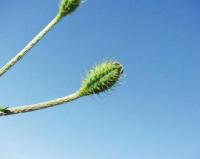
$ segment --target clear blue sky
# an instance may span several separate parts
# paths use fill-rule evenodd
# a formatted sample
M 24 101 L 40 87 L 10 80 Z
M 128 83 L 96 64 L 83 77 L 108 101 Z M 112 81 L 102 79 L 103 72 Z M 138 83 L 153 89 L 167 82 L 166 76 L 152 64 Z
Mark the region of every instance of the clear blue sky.
M 0 85 L 1 91 L 0 100 L 2 105 L 19 105 L 35 103 L 66 95 L 71 93 L 80 87 L 80 83 L 88 69 L 95 64 L 107 59 L 119 60 L 125 66 L 125 76 L 119 87 L 108 95 L 104 95 L 97 97 L 88 97 L 57 107 L 25 114 L 0 118 L 1 130 L 0 159 L 7 159 L 139 159 L 200 159 L 200 70 L 200 4 L 199 0 L 92 0 L 88 0 L 77 12 L 61 21 L 26 57 L 4 76 L 0 78 Z M 0 1 L 0 65 L 2 66 L 12 57 L 53 18 L 59 5 L 59 0 L 35 0 L 31 1 L 23 0 L 13 0 L 11 1 Z

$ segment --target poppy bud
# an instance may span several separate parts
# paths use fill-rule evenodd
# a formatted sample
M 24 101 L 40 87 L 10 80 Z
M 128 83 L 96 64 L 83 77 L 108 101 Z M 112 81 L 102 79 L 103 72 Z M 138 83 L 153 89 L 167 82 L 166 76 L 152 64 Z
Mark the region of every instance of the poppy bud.
M 62 17 L 67 15 L 73 12 L 80 6 L 81 2 L 81 0 L 61 0 L 60 8 L 59 9 L 59 13 Z
M 123 66 L 119 63 L 115 61 L 107 61 L 109 62 L 105 62 L 97 66 L 90 70 L 85 80 L 83 81 L 82 86 L 80 90 L 80 94 L 83 96 L 85 95 L 98 94 L 102 92 L 106 91 L 112 88 L 119 80 L 123 72 Z

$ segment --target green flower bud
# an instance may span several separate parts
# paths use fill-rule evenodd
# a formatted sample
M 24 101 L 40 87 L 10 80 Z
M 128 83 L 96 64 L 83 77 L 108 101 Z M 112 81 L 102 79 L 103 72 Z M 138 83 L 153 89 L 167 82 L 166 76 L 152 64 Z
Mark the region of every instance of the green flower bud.
M 85 80 L 83 81 L 82 86 L 79 92 L 81 96 L 96 94 L 106 91 L 112 88 L 119 80 L 123 72 L 123 66 L 119 63 L 115 61 L 107 61 L 109 62 L 105 62 L 95 67 L 91 70 L 89 72 Z
M 10 110 L 7 109 L 10 107 L 0 107 L 0 112 L 2 112 L 8 114 L 10 113 Z
M 59 13 L 62 17 L 67 15 L 71 13 L 77 9 L 80 5 L 81 4 L 81 0 L 61 0 L 60 8 L 59 9 Z

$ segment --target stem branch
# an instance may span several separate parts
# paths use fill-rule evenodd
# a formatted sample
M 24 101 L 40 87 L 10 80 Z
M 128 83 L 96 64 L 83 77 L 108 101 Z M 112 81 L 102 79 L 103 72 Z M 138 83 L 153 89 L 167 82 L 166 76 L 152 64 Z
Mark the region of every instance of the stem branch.
M 6 109 L 6 112 L 0 112 L 0 116 L 12 115 L 15 114 L 28 112 L 38 110 L 47 108 L 62 104 L 72 101 L 81 97 L 79 93 L 77 92 L 76 92 L 72 94 L 71 95 L 60 98 L 55 99 L 45 102 L 34 104 L 22 106 L 12 107 Z
M 31 50 L 47 33 L 60 21 L 62 17 L 61 17 L 59 13 L 47 26 L 32 39 L 19 53 L 6 64 L 0 69 L 0 76 L 1 76 L 5 73 L 13 66 L 23 57 L 27 54 L 27 52 Z

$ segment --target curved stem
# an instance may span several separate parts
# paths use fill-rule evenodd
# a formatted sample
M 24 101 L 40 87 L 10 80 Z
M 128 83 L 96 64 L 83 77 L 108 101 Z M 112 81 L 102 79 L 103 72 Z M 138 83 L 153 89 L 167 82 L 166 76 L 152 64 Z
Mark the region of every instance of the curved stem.
M 19 53 L 6 64 L 0 69 L 0 76 L 1 76 L 5 73 L 13 66 L 23 57 L 25 56 L 27 52 L 31 50 L 47 33 L 58 23 L 61 19 L 62 18 L 60 14 L 58 14 L 47 26 L 32 39 Z
M 0 110 L 0 116 L 12 115 L 15 114 L 29 112 L 33 111 L 47 108 L 62 104 L 69 102 L 70 102 L 81 97 L 79 93 L 80 92 L 76 92 L 72 94 L 71 95 L 60 98 L 55 99 L 45 102 L 34 104 L 22 106 L 12 107 L 5 109 L 5 111 L 1 112 Z

